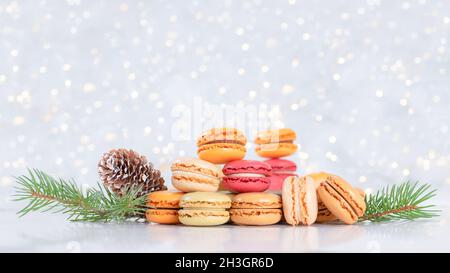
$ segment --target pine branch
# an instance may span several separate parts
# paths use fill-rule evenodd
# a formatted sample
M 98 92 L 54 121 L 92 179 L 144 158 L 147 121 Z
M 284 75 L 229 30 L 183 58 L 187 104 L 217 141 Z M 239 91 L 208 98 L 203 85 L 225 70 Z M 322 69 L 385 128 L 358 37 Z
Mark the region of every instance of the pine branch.
M 84 192 L 73 180 L 56 179 L 42 171 L 35 169 L 28 169 L 28 175 L 23 175 L 15 178 L 17 184 L 16 188 L 15 201 L 28 201 L 28 204 L 18 212 L 19 216 L 23 216 L 31 212 L 39 211 L 68 214 L 68 219 L 72 221 L 86 221 L 95 222 L 102 221 L 106 222 L 111 221 L 122 221 L 132 217 L 142 217 L 145 211 L 146 196 L 138 197 L 139 189 L 129 189 L 126 194 L 119 196 L 115 194 L 103 185 L 99 184 L 97 189 L 90 188 Z
M 397 220 L 413 220 L 423 218 L 430 218 L 438 216 L 439 210 L 434 209 L 435 205 L 424 205 L 424 203 L 436 195 L 436 190 L 431 190 L 431 185 L 427 184 L 423 184 L 420 187 L 418 182 L 407 181 L 399 185 L 389 186 L 382 189 L 373 194 L 366 196 L 366 211 L 364 216 L 359 219 L 362 221 L 383 222 Z

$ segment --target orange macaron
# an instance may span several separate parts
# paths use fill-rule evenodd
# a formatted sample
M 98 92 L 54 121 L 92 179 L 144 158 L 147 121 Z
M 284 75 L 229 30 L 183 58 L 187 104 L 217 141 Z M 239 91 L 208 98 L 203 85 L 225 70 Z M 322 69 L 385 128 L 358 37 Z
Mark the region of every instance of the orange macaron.
M 366 210 L 366 206 L 364 198 L 359 190 L 355 190 L 349 183 L 339 176 L 333 175 L 329 175 L 324 182 L 323 180 L 317 189 L 317 192 L 321 200 L 328 210 L 341 221 L 347 224 L 353 224 L 357 222 L 359 218 L 363 216 Z
M 296 133 L 292 129 L 286 128 L 281 129 L 262 131 L 257 134 L 255 141 L 256 146 L 255 151 L 259 156 L 269 158 L 276 158 L 283 157 L 291 155 L 297 151 L 298 146 L 294 142 L 296 139 Z
M 178 211 L 180 207 L 179 204 L 181 197 L 185 194 L 182 192 L 158 191 L 149 194 L 147 198 L 147 207 L 149 207 L 146 212 L 146 217 L 149 222 L 164 224 L 178 224 L 179 222 Z
M 230 213 L 232 222 L 241 225 L 272 225 L 277 223 L 281 220 L 282 214 L 282 204 L 280 196 L 272 193 L 253 192 L 251 193 L 244 193 L 238 194 L 233 197 Z
M 232 161 L 244 158 L 246 151 L 245 147 L 247 140 L 243 133 L 237 129 L 233 128 L 214 128 L 203 133 L 197 140 L 197 145 L 198 149 L 197 152 L 200 159 L 216 164 L 223 164 Z

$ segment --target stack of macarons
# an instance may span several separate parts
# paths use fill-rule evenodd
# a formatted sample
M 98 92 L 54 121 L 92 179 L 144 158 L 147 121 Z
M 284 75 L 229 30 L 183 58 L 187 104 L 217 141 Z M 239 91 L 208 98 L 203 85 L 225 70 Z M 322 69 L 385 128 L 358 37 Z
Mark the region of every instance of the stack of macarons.
M 283 217 L 289 225 L 310 225 L 316 222 L 322 223 L 339 220 L 348 224 L 355 223 L 365 210 L 364 195 L 341 178 L 327 173 L 318 173 L 305 176 L 297 176 L 295 162 L 279 158 L 293 154 L 297 149 L 295 132 L 290 129 L 273 130 L 260 132 L 255 140 L 257 154 L 268 159 L 264 162 L 244 159 L 246 151 L 246 138 L 242 132 L 234 128 L 216 128 L 204 132 L 197 140 L 198 158 L 179 158 L 171 164 L 172 184 L 179 192 L 164 191 L 152 192 L 148 197 L 146 217 L 149 222 L 164 224 L 181 224 L 193 226 L 208 226 L 221 225 L 230 222 L 239 225 L 272 225 L 280 222 Z
M 297 150 L 297 146 L 294 142 L 296 139 L 296 134 L 292 129 L 286 128 L 282 128 L 284 129 L 268 130 L 259 132 L 255 140 L 255 151 L 260 157 L 270 158 L 264 162 L 271 166 L 272 170 L 271 181 L 269 189 L 277 192 L 281 190 L 283 182 L 288 176 L 296 176 L 297 167 L 295 162 L 286 159 L 282 159 L 282 157 L 286 157 L 294 154 Z

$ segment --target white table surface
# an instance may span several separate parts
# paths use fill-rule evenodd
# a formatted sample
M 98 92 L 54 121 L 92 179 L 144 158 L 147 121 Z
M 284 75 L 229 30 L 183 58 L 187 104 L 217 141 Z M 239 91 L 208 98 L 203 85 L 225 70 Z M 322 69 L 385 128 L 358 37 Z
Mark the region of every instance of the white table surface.
M 35 213 L 19 219 L 15 213 L 21 207 L 16 203 L 3 201 L 0 210 L 0 252 L 7 252 L 339 252 L 343 251 L 354 252 L 450 252 L 450 216 L 447 203 L 438 205 L 443 211 L 441 216 L 433 220 L 409 222 L 398 222 L 381 224 L 333 225 L 315 225 L 308 227 L 293 227 L 286 225 L 277 225 L 262 227 L 254 227 L 227 225 L 215 227 L 201 227 L 173 226 L 143 223 L 111 223 L 107 224 L 77 223 L 68 222 L 63 215 Z

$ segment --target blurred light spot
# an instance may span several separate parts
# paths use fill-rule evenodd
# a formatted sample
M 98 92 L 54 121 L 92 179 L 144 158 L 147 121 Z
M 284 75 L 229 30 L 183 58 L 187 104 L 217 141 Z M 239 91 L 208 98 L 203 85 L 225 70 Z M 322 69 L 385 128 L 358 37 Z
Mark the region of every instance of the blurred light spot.
M 117 135 L 115 133 L 109 132 L 110 133 L 106 133 L 105 138 L 106 141 L 109 142 L 115 141 L 117 139 Z
M 89 93 L 93 92 L 94 90 L 95 92 L 95 85 L 92 83 L 85 83 L 83 86 L 83 88 L 84 92 Z
M 139 92 L 135 90 L 133 90 L 130 94 L 131 98 L 133 99 L 137 99 L 139 96 Z
M 5 177 L 7 176 L 3 177 L 0 179 L 1 183 L 2 186 L 6 187 L 11 185 L 12 183 L 12 179 L 9 177 Z
M 331 143 L 333 144 L 336 143 L 336 139 L 337 140 L 335 136 L 330 136 L 328 140 L 330 144 Z
M 377 90 L 376 90 L 375 94 L 377 96 L 375 97 L 382 98 L 384 94 L 383 90 L 379 90 L 381 89 Z
M 13 118 L 13 125 L 17 126 L 21 125 L 25 123 L 25 118 L 22 116 L 17 116 Z
M 250 46 L 248 43 L 243 43 L 245 44 L 242 44 L 241 48 L 244 52 L 245 51 L 249 50 Z
M 64 72 L 65 71 L 69 71 L 71 69 L 71 65 L 69 64 L 64 64 L 62 68 Z

